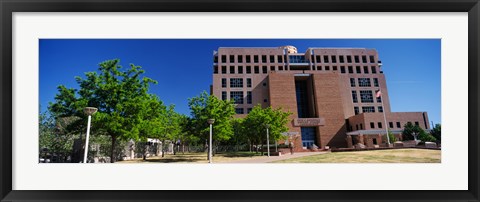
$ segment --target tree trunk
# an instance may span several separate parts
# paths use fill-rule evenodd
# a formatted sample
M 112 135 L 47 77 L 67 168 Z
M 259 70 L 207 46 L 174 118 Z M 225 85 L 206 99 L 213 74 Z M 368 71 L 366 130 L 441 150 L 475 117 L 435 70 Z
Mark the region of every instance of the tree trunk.
M 115 161 L 115 149 L 116 137 L 115 135 L 111 135 L 111 144 L 112 142 L 111 149 L 111 154 L 110 159 L 111 163 L 114 163 Z
M 162 140 L 162 158 L 165 157 L 165 140 Z
M 143 160 L 146 160 L 148 154 L 149 146 L 146 142 L 144 146 Z

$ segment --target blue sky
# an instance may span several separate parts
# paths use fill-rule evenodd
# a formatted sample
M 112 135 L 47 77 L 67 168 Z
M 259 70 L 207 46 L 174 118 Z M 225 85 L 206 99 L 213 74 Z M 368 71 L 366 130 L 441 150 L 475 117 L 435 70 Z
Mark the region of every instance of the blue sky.
M 367 39 L 350 40 L 344 39 L 199 39 L 117 39 L 113 40 L 105 39 L 41 39 L 39 43 L 40 51 L 40 103 L 42 112 L 46 110 L 49 102 L 53 102 L 57 86 L 62 84 L 70 88 L 79 88 L 73 77 L 78 76 L 84 76 L 84 72 L 96 71 L 99 63 L 106 60 L 119 58 L 122 67 L 128 67 L 131 63 L 141 66 L 146 71 L 145 75 L 158 81 L 157 85 L 151 86 L 150 92 L 156 94 L 167 104 L 175 104 L 178 113 L 189 114 L 188 103 L 187 99 L 198 95 L 203 91 L 209 91 L 209 86 L 212 82 L 212 52 L 220 47 L 276 47 L 286 45 L 296 46 L 299 52 L 303 52 L 309 47 L 350 47 L 373 48 L 379 52 L 379 57 L 383 64 L 382 70 L 386 76 L 390 99 L 391 108 L 393 112 L 428 111 L 430 120 L 435 123 L 441 123 L 441 41 L 437 39 Z

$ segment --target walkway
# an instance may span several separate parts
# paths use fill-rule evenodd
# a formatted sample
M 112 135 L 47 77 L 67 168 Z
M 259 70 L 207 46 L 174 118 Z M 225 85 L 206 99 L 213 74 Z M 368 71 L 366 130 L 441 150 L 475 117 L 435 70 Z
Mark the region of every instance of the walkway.
M 221 163 L 266 163 L 275 161 L 288 159 L 302 157 L 314 155 L 329 153 L 324 151 L 322 152 L 297 152 L 292 155 L 290 153 L 280 156 L 269 156 L 271 157 L 265 156 L 259 157 L 255 157 L 251 159 L 235 161 L 223 162 Z

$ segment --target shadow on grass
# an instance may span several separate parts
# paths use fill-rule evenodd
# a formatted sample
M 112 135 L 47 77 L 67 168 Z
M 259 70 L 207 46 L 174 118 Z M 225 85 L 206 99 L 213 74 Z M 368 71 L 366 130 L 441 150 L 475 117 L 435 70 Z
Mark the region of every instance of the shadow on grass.
M 234 158 L 235 157 L 246 157 L 261 156 L 261 155 L 260 151 L 259 153 L 251 152 L 253 153 L 247 152 L 238 152 L 236 153 L 217 153 L 217 155 L 221 155 L 221 156 Z
M 171 163 L 188 162 L 198 162 L 201 160 L 195 159 L 147 159 L 142 162 L 160 163 Z

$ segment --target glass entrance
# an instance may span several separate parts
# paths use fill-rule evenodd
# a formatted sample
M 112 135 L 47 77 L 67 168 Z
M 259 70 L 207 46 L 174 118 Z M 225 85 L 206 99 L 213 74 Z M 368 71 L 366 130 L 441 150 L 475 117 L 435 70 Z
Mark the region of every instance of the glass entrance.
M 302 127 L 301 129 L 301 133 L 302 143 L 303 147 L 311 148 L 314 143 L 315 145 L 316 136 L 316 132 L 315 127 Z

